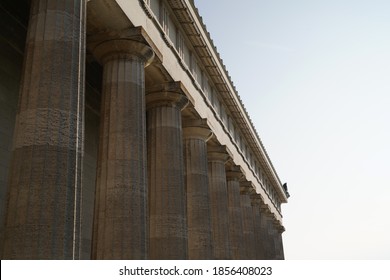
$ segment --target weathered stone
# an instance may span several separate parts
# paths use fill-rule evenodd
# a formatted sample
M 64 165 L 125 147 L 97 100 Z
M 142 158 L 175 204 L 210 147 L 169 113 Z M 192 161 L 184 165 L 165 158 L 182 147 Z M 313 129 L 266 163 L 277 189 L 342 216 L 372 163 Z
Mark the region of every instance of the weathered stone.
M 171 84 L 164 85 L 156 91 L 148 92 L 146 96 L 147 104 L 147 135 L 148 157 L 149 195 L 150 223 L 149 227 L 150 237 L 150 259 L 188 259 L 187 240 L 187 223 L 186 196 L 184 174 L 183 142 L 181 112 L 188 102 L 180 87 L 180 83 Z
M 256 259 L 262 260 L 266 259 L 265 252 L 265 239 L 261 226 L 261 219 L 262 219 L 260 210 L 261 200 L 261 196 L 258 194 L 252 193 L 251 196 L 252 207 L 253 217 L 254 230 L 256 249 Z
M 80 258 L 119 259 L 283 259 L 281 203 L 287 203 L 288 189 L 283 187 L 269 159 L 218 55 L 199 21 L 187 21 L 200 17 L 189 1 L 166 1 L 161 5 L 155 5 L 158 1 L 19 0 L 7 1 L 0 5 L 0 151 L 0 250 L 6 259 L 76 259 Z M 248 179 L 259 194 L 260 205 L 248 202 L 249 195 L 241 188 Z M 234 165 L 240 165 L 241 171 L 234 173 Z M 87 35 L 88 48 L 85 56 L 85 35 Z M 87 66 L 85 82 L 83 66 Z M 179 28 L 184 22 L 188 28 Z M 214 136 L 208 142 L 211 130 Z
M 242 241 L 242 245 L 244 252 L 243 259 L 249 259 L 253 260 L 256 259 L 256 246 L 255 231 L 253 213 L 251 201 L 250 196 L 254 190 L 251 182 L 246 181 L 242 181 L 240 184 L 240 202 L 242 217 L 243 236 Z
M 145 103 L 145 78 L 144 69 L 149 60 L 153 58 L 153 52 L 144 44 L 131 40 L 109 40 L 100 44 L 94 49 L 96 57 L 103 63 L 103 90 L 99 152 L 95 209 L 95 220 L 92 257 L 98 259 L 148 259 L 147 188 L 146 124 Z
M 63 5 L 59 2 L 43 0 L 32 0 L 31 5 L 31 12 L 28 28 L 23 75 L 15 127 L 14 141 L 9 180 L 9 199 L 6 220 L 3 259 L 78 259 L 80 248 L 80 208 L 82 180 L 81 178 L 83 143 L 85 36 L 86 0 L 68 0 L 69 5 Z
M 185 161 L 186 167 L 185 172 L 185 176 L 187 191 L 187 206 L 188 228 L 188 259 L 213 259 L 210 213 L 209 185 L 208 176 L 207 145 L 206 142 L 212 134 L 206 123 L 206 120 L 200 120 L 185 123 L 183 130 L 184 134 L 184 143 Z
M 245 248 L 243 245 L 243 229 L 242 212 L 240 198 L 240 179 L 244 176 L 239 166 L 233 166 L 226 171 L 227 178 L 227 186 L 228 204 L 229 226 L 229 242 L 232 253 L 232 259 L 238 260 L 245 258 Z
M 231 259 L 232 255 L 229 241 L 230 243 L 228 204 L 227 186 L 226 179 L 225 163 L 226 163 L 229 157 L 225 147 L 208 146 L 208 162 L 209 184 L 209 189 L 211 213 L 212 237 L 214 254 L 213 255 L 214 259 L 220 260 L 227 259 Z

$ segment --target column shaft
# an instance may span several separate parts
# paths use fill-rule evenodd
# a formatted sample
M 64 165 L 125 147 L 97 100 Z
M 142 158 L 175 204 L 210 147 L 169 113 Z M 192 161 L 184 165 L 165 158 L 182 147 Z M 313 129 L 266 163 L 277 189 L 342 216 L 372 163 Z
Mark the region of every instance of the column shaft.
M 185 176 L 187 191 L 187 206 L 188 228 L 188 259 L 212 259 L 213 257 L 211 234 L 209 187 L 208 174 L 207 149 L 206 141 L 211 135 L 211 131 L 207 127 L 186 125 L 184 129 L 184 145 L 186 169 L 185 170 Z
M 242 214 L 243 237 L 242 242 L 242 246 L 245 251 L 243 257 L 244 259 L 248 259 L 252 260 L 256 259 L 256 244 L 254 222 L 253 213 L 251 201 L 250 196 L 251 192 L 255 190 L 252 187 L 250 182 L 242 182 L 240 192 L 241 193 L 240 198 L 240 202 Z
M 260 217 L 261 215 L 260 222 L 260 226 L 261 234 L 260 232 L 261 239 L 261 243 L 264 250 L 264 259 L 270 259 L 270 249 L 271 251 L 270 242 L 270 237 L 268 227 L 268 220 L 267 213 L 268 209 L 264 207 L 267 207 L 262 203 L 261 202 L 260 211 Z
M 225 165 L 228 158 L 228 154 L 220 148 L 212 152 L 209 148 L 208 159 L 209 189 L 210 198 L 211 216 L 212 242 L 213 242 L 213 258 L 218 260 L 231 259 L 231 252 L 229 240 L 229 223 L 228 206 L 227 189 Z
M 177 92 L 162 91 L 158 92 L 148 93 L 146 97 L 148 106 L 147 113 L 148 157 L 150 213 L 150 259 L 187 259 L 187 224 L 186 197 L 184 177 L 184 168 L 181 111 L 188 102 L 186 97 L 182 94 Z
M 85 0 L 56 1 L 34 0 L 31 3 L 31 11 L 25 51 L 24 72 L 22 80 L 15 130 L 10 174 L 8 204 L 5 229 L 3 259 L 79 259 L 81 178 L 83 141 L 85 38 Z
M 273 232 L 275 247 L 275 259 L 279 260 L 283 260 L 284 258 L 283 246 L 282 237 L 282 232 L 284 231 L 284 227 L 279 223 L 280 222 L 274 221 L 273 226 Z
M 245 258 L 245 249 L 243 245 L 243 228 L 242 213 L 240 197 L 240 184 L 239 180 L 242 176 L 242 174 L 236 166 L 236 170 L 228 171 L 227 174 L 227 183 L 228 203 L 229 227 L 230 247 L 232 251 L 232 259 L 238 260 Z
M 273 221 L 273 216 L 269 211 L 266 216 L 267 216 L 267 222 L 268 238 L 268 242 L 267 259 L 271 260 L 275 260 L 276 258 L 276 252 L 275 237 L 275 233 Z
M 256 259 L 261 260 L 262 260 L 266 259 L 265 255 L 264 238 L 265 238 L 262 233 L 261 224 L 261 218 L 262 220 L 260 209 L 260 195 L 258 194 L 252 194 L 251 198 L 252 200 L 252 210 L 253 216 L 254 232 L 256 248 Z
M 282 259 L 281 256 L 281 242 L 280 244 L 281 238 L 281 234 L 279 232 L 277 223 L 274 222 L 273 232 L 275 248 L 275 259 L 278 260 Z
M 147 195 L 147 181 L 146 170 L 147 166 L 146 145 L 146 123 L 144 77 L 144 66 L 153 55 L 151 50 L 143 44 L 135 41 L 121 39 L 106 41 L 94 49 L 95 54 L 103 64 L 103 93 L 100 136 L 98 162 L 93 244 L 93 258 L 100 259 L 146 259 L 148 255 Z
M 284 254 L 283 242 L 282 235 L 283 230 L 281 229 L 280 228 L 277 232 L 277 242 L 276 240 L 277 244 L 278 252 L 278 258 L 276 259 L 283 260 L 285 259 Z

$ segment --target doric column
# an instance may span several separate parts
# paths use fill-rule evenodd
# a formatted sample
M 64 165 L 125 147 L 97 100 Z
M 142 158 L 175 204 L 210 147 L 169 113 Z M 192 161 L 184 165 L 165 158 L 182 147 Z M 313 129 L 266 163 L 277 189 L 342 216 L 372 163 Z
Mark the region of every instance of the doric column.
M 147 93 L 146 97 L 147 103 L 148 165 L 149 177 L 150 241 L 150 259 L 187 259 L 188 255 L 187 250 L 187 223 L 186 196 L 184 176 L 184 163 L 181 110 L 187 105 L 188 100 L 183 93 L 185 91 L 180 82 L 165 84 L 161 87 Z
M 279 258 L 280 260 L 284 260 L 285 259 L 284 250 L 282 234 L 285 230 L 284 226 L 280 225 L 279 224 L 278 231 L 278 242 L 279 254 Z
M 267 248 L 267 259 L 271 260 L 275 260 L 276 258 L 276 249 L 275 242 L 274 223 L 274 219 L 273 215 L 268 208 L 266 212 L 267 228 L 268 237 Z
M 276 260 L 277 258 L 278 260 L 277 254 L 278 256 L 278 251 L 277 236 L 277 232 L 275 228 L 275 222 L 273 214 L 271 215 L 269 215 L 269 224 L 270 222 L 269 228 L 269 232 L 271 240 L 272 248 L 273 251 L 271 255 L 271 258 Z
M 284 252 L 283 247 L 282 234 L 284 231 L 285 230 L 283 226 L 277 221 L 275 221 L 274 224 L 274 236 L 276 252 L 276 259 L 279 260 L 284 260 Z
M 268 214 L 269 210 L 268 206 L 261 201 L 260 212 L 260 217 L 261 215 L 260 222 L 260 226 L 261 234 L 260 232 L 261 238 L 261 243 L 264 250 L 264 259 L 270 259 L 271 247 L 269 231 Z
M 241 181 L 240 184 L 240 202 L 242 215 L 243 237 L 241 244 L 244 250 L 244 254 L 243 258 L 252 260 L 256 259 L 256 245 L 257 247 L 255 236 L 255 231 L 253 213 L 250 195 L 255 191 L 251 182 L 247 181 Z
M 239 180 L 244 176 L 239 166 L 232 166 L 226 171 L 227 179 L 228 208 L 229 220 L 229 229 L 230 245 L 232 252 L 232 259 L 236 260 L 245 258 L 245 249 L 243 245 L 243 232 L 242 213 L 240 197 L 240 184 Z
M 251 195 L 251 199 L 253 218 L 254 230 L 256 254 L 256 259 L 261 260 L 262 260 L 266 259 L 265 254 L 264 240 L 265 238 L 262 233 L 261 224 L 261 218 L 262 220 L 260 209 L 261 202 L 261 198 L 260 194 L 252 193 Z
M 99 44 L 92 50 L 103 66 L 103 85 L 101 123 L 99 147 L 97 177 L 97 185 L 95 203 L 95 212 L 92 257 L 98 259 L 146 259 L 148 255 L 147 195 L 147 185 L 146 170 L 147 166 L 146 147 L 146 130 L 144 68 L 153 57 L 153 52 L 149 47 L 142 43 L 128 39 L 123 38 L 119 39 L 110 39 Z
M 85 51 L 85 20 L 86 2 L 82 0 L 57 1 L 39 0 L 32 0 L 25 53 L 24 68 L 15 128 L 9 185 L 8 203 L 5 226 L 3 259 L 79 259 L 81 178 L 83 142 L 84 88 Z
M 213 258 L 218 260 L 231 259 L 231 253 L 229 239 L 229 217 L 228 212 L 227 189 L 225 165 L 229 157 L 225 146 L 208 146 L 208 163 L 209 185 L 210 202 L 211 212 L 211 224 L 213 248 Z
M 184 134 L 185 172 L 185 178 L 187 190 L 187 206 L 188 228 L 188 259 L 213 259 L 211 230 L 209 188 L 208 173 L 207 147 L 206 141 L 211 137 L 212 133 L 208 126 L 206 120 L 186 121 L 183 130 Z

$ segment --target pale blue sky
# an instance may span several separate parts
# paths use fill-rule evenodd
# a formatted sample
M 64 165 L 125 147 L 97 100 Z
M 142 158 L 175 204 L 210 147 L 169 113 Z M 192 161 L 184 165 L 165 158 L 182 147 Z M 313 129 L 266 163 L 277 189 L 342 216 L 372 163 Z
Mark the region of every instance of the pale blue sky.
M 194 0 L 204 21 L 282 181 L 287 182 L 291 196 L 288 203 L 282 206 L 286 231 L 283 235 L 286 259 L 390 259 L 390 60 L 390 0 L 239 0 Z

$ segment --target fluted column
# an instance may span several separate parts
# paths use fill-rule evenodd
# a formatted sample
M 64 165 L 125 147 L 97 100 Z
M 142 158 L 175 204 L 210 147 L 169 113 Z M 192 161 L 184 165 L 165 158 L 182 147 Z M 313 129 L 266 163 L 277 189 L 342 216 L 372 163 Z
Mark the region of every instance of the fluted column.
M 266 210 L 267 229 L 268 236 L 267 249 L 267 259 L 271 260 L 275 260 L 276 258 L 276 249 L 275 242 L 274 223 L 274 218 L 272 213 L 268 210 L 267 212 Z
M 275 258 L 276 260 L 280 260 L 283 259 L 282 256 L 281 252 L 282 252 L 280 226 L 279 222 L 275 220 L 273 222 L 273 236 L 275 248 Z
M 147 181 L 146 170 L 147 166 L 146 145 L 146 130 L 144 68 L 153 57 L 153 52 L 149 47 L 142 43 L 123 38 L 107 40 L 96 46 L 93 52 L 103 65 L 103 84 L 101 124 L 98 160 L 96 197 L 92 257 L 98 259 L 146 259 L 148 255 L 147 193 Z
M 283 228 L 278 221 L 275 220 L 273 226 L 274 224 L 273 230 L 275 246 L 275 258 L 276 260 L 280 260 L 284 259 L 283 249 L 282 238 L 281 233 L 282 235 L 282 231 L 281 229 Z
M 268 232 L 270 239 L 270 248 L 271 248 L 269 252 L 270 252 L 269 258 L 272 260 L 276 260 L 278 251 L 276 241 L 276 233 L 275 226 L 274 215 L 273 214 L 269 212 L 268 215 Z
M 253 217 L 254 231 L 255 240 L 256 248 L 256 259 L 261 260 L 262 260 L 266 259 L 265 254 L 264 241 L 263 241 L 265 237 L 262 235 L 261 222 L 262 217 L 261 216 L 260 208 L 261 202 L 261 198 L 260 194 L 252 193 L 251 196 L 251 201 Z
M 284 260 L 285 259 L 284 254 L 283 242 L 282 238 L 282 234 L 285 230 L 285 229 L 282 225 L 278 224 L 276 227 L 276 241 L 277 255 L 277 259 L 282 260 Z
M 251 200 L 250 195 L 255 191 L 253 187 L 251 182 L 247 181 L 240 182 L 240 201 L 242 216 L 243 235 L 242 244 L 243 248 L 245 251 L 243 257 L 245 259 L 249 259 L 253 260 L 256 259 L 256 251 L 257 245 L 255 236 L 255 232 L 253 212 Z
M 236 260 L 245 258 L 245 248 L 243 245 L 243 230 L 242 213 L 240 197 L 240 184 L 239 180 L 241 179 L 243 175 L 241 170 L 239 166 L 233 166 L 226 172 L 227 178 L 227 185 L 228 203 L 229 225 L 229 229 L 230 245 L 232 252 L 232 259 Z
M 8 200 L 2 259 L 79 259 L 80 235 L 81 169 L 82 165 L 83 141 L 85 46 L 85 20 L 86 2 L 82 0 L 57 1 L 39 0 L 32 0 L 26 43 L 23 78 L 21 83 L 18 109 L 16 119 L 10 175 Z
M 209 193 L 208 169 L 207 152 L 207 146 L 206 141 L 211 137 L 212 133 L 208 127 L 206 120 L 186 121 L 183 130 L 184 134 L 185 170 L 185 176 L 187 191 L 187 206 L 188 228 L 188 259 L 213 259 L 210 214 L 211 216 Z
M 149 175 L 150 243 L 150 259 L 187 259 L 188 255 L 187 250 L 187 223 L 186 196 L 184 174 L 184 160 L 181 111 L 187 104 L 188 100 L 184 94 L 181 83 L 169 83 L 153 91 L 148 92 L 146 96 L 147 104 L 148 166 Z
M 270 242 L 270 237 L 268 227 L 268 218 L 267 213 L 269 210 L 267 206 L 262 202 L 261 201 L 260 212 L 260 217 L 261 215 L 260 222 L 260 226 L 261 234 L 260 232 L 261 238 L 261 243 L 264 250 L 264 259 L 270 259 L 270 249 L 271 251 Z
M 229 223 L 228 206 L 227 189 L 225 165 L 229 156 L 226 150 L 225 146 L 208 146 L 208 163 L 209 185 L 209 189 L 211 213 L 211 224 L 213 248 L 213 258 L 218 260 L 231 259 L 231 252 L 229 240 Z

